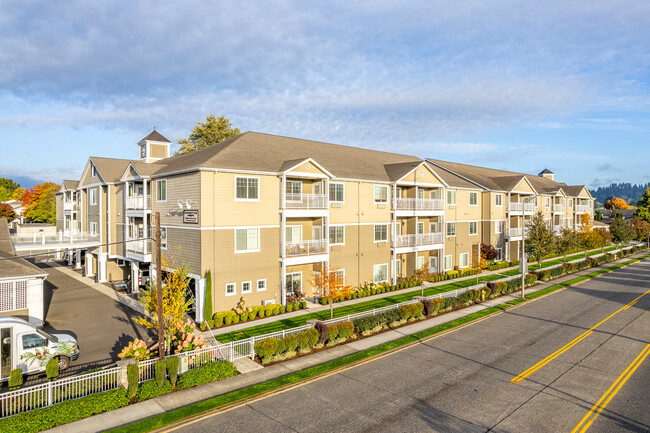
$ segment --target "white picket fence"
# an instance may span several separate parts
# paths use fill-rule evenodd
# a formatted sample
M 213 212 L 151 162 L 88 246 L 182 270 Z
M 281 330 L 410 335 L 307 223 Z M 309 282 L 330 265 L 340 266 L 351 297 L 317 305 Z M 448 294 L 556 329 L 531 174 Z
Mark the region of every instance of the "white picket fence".
M 121 367 L 113 367 L 100 371 L 69 377 L 0 394 L 0 419 L 15 414 L 53 405 L 62 401 L 80 398 L 95 393 L 119 388 L 118 373 Z M 227 343 L 219 343 L 204 348 L 172 355 L 180 358 L 179 367 L 180 374 L 210 362 L 221 360 L 233 362 L 239 359 L 255 357 L 254 343 L 271 338 L 284 338 L 310 329 L 312 324 Z M 406 302 L 322 321 L 327 324 L 333 324 L 379 314 L 407 305 L 420 302 L 417 298 Z M 155 366 L 156 358 L 139 362 L 140 383 L 155 378 Z M 426 297 L 426 299 L 442 299 L 456 296 L 474 289 L 480 290 L 487 285 L 486 281 L 478 284 Z M 522 278 L 519 274 L 494 281 L 501 282 Z M 614 254 L 620 251 L 619 249 L 608 253 Z M 631 249 L 632 245 L 622 249 Z M 594 258 L 603 254 L 590 257 Z M 585 259 L 581 258 L 572 262 Z

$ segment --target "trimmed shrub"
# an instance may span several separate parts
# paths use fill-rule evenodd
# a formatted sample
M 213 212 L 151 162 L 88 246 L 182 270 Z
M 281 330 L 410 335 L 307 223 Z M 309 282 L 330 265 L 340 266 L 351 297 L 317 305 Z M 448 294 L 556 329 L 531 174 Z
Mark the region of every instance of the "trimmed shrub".
M 46 375 L 49 381 L 53 381 L 57 379 L 59 375 L 59 369 L 58 358 L 51 358 L 46 365 Z
M 208 329 L 208 325 L 207 322 L 201 322 L 200 325 L 200 330 L 204 332 Z
M 292 312 L 293 310 L 293 304 L 289 303 L 290 304 L 287 304 L 286 308 L 286 312 Z
M 213 319 L 214 323 L 214 327 L 219 328 L 223 325 L 223 318 L 221 317 L 217 317 Z
M 166 367 L 169 378 L 171 385 L 175 387 L 177 382 L 180 359 L 176 356 L 166 358 Z
M 263 363 L 267 363 L 271 361 L 274 355 L 278 354 L 279 340 L 275 338 L 270 338 L 256 343 L 254 346 L 254 349 L 256 353 L 261 359 Z
M 227 316 L 225 317 L 224 318 L 224 325 L 226 325 L 227 326 L 232 324 L 232 316 Z
M 307 305 L 306 302 L 307 301 L 300 301 L 299 303 L 300 309 L 305 309 Z
M 130 399 L 136 396 L 138 390 L 139 372 L 137 363 L 133 364 L 127 366 L 128 390 L 128 395 Z
M 542 271 L 538 271 L 538 278 L 542 281 L 549 281 L 551 278 L 551 271 L 549 270 L 540 270 Z
M 164 394 L 171 392 L 173 388 L 170 382 L 165 379 L 161 385 L 157 384 L 157 380 L 150 380 L 142 383 L 139 386 L 137 393 L 138 400 L 141 401 L 155 397 Z
M 10 390 L 15 390 L 22 386 L 23 382 L 23 377 L 22 370 L 20 369 L 14 369 L 10 371 L 10 375 L 8 383 L 8 386 Z
M 154 367 L 155 377 L 155 381 L 159 387 L 163 387 L 166 381 L 166 362 L 163 358 L 163 360 L 159 360 L 155 362 Z
M 278 315 L 280 312 L 279 306 L 278 308 L 277 306 L 272 309 L 272 315 Z
M 328 335 L 327 339 L 328 343 L 330 343 L 334 342 L 337 338 L 339 334 L 339 328 L 338 324 L 328 325 Z
M 217 361 L 209 363 L 188 371 L 181 376 L 178 382 L 178 388 L 182 389 L 227 378 L 236 375 L 237 371 L 233 364 L 227 361 Z
M 272 310 L 268 309 L 264 309 L 266 310 L 261 310 L 259 311 L 264 311 L 264 316 L 268 317 L 271 316 L 272 312 Z
M 450 310 L 456 307 L 459 303 L 459 301 L 457 297 L 447 297 L 449 298 L 444 298 L 444 305 L 443 309 L 446 311 Z
M 284 338 L 285 350 L 287 352 L 295 352 L 297 348 L 298 344 L 298 340 L 296 336 L 297 335 L 288 335 Z
M 319 302 L 322 305 L 326 305 L 328 302 L 328 298 L 322 297 L 320 297 Z

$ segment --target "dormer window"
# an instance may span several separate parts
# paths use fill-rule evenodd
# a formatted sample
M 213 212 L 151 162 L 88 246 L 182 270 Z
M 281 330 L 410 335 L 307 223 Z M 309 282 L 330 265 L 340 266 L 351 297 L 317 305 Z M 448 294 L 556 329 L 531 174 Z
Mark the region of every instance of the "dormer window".
M 91 177 L 96 177 L 97 174 L 95 166 L 91 164 Z

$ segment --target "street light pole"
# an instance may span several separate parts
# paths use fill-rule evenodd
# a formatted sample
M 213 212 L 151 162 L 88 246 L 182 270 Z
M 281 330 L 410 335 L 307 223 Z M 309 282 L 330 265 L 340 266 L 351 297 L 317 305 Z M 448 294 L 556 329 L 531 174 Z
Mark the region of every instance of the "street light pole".
M 525 254 L 525 205 L 529 198 L 523 198 L 522 215 L 522 230 L 521 253 L 520 257 L 521 273 L 521 299 L 525 299 L 525 282 L 527 266 Z
M 165 345 L 163 325 L 163 318 L 162 287 L 162 276 L 161 243 L 160 212 L 155 212 L 155 231 L 156 259 L 156 282 L 157 304 L 158 326 L 158 347 L 159 357 L 161 360 L 165 358 Z

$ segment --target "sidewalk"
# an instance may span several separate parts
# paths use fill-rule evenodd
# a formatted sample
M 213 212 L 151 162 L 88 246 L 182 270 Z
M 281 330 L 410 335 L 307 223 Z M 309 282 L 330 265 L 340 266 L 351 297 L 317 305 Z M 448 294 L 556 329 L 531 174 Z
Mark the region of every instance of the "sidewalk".
M 252 370 L 234 377 L 158 397 L 139 403 L 51 429 L 52 432 L 93 432 L 102 431 L 124 425 L 213 397 L 263 382 L 357 352 L 458 319 L 519 298 L 519 291 L 489 300 L 427 320 L 421 321 L 395 330 L 391 330 L 374 336 L 333 347 L 327 350 L 269 366 Z M 593 267 L 544 283 L 540 283 L 533 287 L 526 289 L 526 293 L 534 293 L 549 287 L 593 272 Z M 624 260 L 628 260 L 648 252 L 643 252 L 617 260 L 599 268 L 608 268 Z

